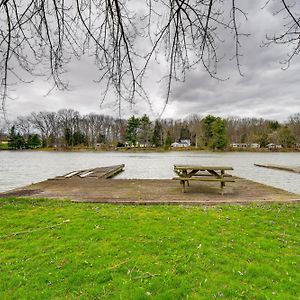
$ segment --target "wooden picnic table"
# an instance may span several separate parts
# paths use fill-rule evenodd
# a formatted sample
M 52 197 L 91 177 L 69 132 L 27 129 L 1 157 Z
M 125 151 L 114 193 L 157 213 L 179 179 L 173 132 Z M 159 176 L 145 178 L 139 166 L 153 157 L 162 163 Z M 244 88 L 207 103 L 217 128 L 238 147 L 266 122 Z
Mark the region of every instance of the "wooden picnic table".
M 235 181 L 230 174 L 226 174 L 225 171 L 232 170 L 234 168 L 227 166 L 208 166 L 186 165 L 174 165 L 174 172 L 180 177 L 174 177 L 173 180 L 180 180 L 182 187 L 182 192 L 185 192 L 185 182 L 189 187 L 189 181 L 213 181 L 220 182 L 222 194 L 223 194 L 223 190 L 226 182 L 233 182 Z

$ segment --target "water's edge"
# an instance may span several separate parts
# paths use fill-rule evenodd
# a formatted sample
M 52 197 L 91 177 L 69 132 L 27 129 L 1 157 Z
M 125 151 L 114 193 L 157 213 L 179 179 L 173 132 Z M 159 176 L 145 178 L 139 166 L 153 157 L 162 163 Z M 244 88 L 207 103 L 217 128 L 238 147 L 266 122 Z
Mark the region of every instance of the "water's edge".
M 300 174 L 292 173 L 284 171 L 267 169 L 255 167 L 254 163 L 283 165 L 290 166 L 300 166 L 300 153 L 255 153 L 245 152 L 207 153 L 190 151 L 153 153 L 149 152 L 145 153 L 103 152 L 65 152 L 25 151 L 0 151 L 0 192 L 2 192 L 57 176 L 75 170 L 120 164 L 125 164 L 125 171 L 116 177 L 119 178 L 161 178 L 165 179 L 173 177 L 173 164 L 220 165 L 231 166 L 235 169 L 231 174 L 241 177 L 290 191 L 295 193 L 300 194 Z

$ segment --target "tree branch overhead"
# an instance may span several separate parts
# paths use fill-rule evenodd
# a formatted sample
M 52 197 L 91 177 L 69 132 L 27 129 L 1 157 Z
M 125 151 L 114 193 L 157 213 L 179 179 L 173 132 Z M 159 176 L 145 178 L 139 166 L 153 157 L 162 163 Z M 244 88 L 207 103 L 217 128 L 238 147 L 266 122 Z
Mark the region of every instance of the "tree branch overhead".
M 222 42 L 221 29 L 226 31 L 234 37 L 235 61 L 238 71 L 242 76 L 241 63 L 241 38 L 246 37 L 248 33 L 240 32 L 239 24 L 247 19 L 246 14 L 242 9 L 238 0 L 223 1 L 219 0 L 148 0 L 142 3 L 122 0 L 30 0 L 26 1 L 16 0 L 1 0 L 0 5 L 0 70 L 1 74 L 0 91 L 2 102 L 2 111 L 5 111 L 5 101 L 10 95 L 9 90 L 12 85 L 36 76 L 45 76 L 52 81 L 54 87 L 62 90 L 68 88 L 68 84 L 64 79 L 65 70 L 68 63 L 85 55 L 92 56 L 99 71 L 103 99 L 113 91 L 120 107 L 123 100 L 132 104 L 143 98 L 148 100 L 143 81 L 150 65 L 157 62 L 157 54 L 162 54 L 168 66 L 165 77 L 166 85 L 165 105 L 168 103 L 174 81 L 185 81 L 186 72 L 199 65 L 213 78 L 217 78 L 217 66 L 220 60 L 218 50 Z M 284 15 L 286 21 L 282 33 L 267 38 L 267 43 L 282 44 L 288 45 L 292 50 L 285 62 L 287 67 L 300 50 L 300 21 L 296 5 L 292 5 L 286 0 L 280 0 L 281 9 L 276 15 Z

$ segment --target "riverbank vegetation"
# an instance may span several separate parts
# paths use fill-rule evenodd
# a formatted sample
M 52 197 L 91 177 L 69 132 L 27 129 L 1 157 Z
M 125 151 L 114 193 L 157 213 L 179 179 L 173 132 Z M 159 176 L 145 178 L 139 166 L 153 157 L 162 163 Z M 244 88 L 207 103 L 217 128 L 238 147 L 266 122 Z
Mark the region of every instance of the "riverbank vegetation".
M 299 229 L 300 206 L 296 204 L 269 205 L 263 206 L 221 206 L 212 208 L 159 206 L 120 206 L 89 204 L 76 204 L 65 201 L 30 199 L 0 199 L 0 246 L 1 250 L 0 263 L 0 292 L 2 299 L 96 299 L 212 299 L 216 298 L 233 299 L 299 299 Z
M 45 112 L 33 113 L 28 116 L 20 117 L 4 127 L 0 128 L 0 144 L 3 149 L 27 149 L 42 148 L 64 150 L 76 150 L 100 149 L 105 150 L 133 148 L 162 149 L 168 149 L 173 145 L 177 147 L 208 150 L 229 150 L 233 143 L 239 149 L 255 149 L 260 148 L 264 149 L 271 143 L 277 150 L 278 146 L 286 150 L 300 149 L 300 113 L 291 115 L 285 123 L 270 120 L 242 118 L 222 118 L 210 115 L 203 117 L 195 115 L 183 120 L 164 119 L 150 120 L 149 116 L 145 115 L 141 117 L 133 116 L 127 120 L 114 118 L 109 116 L 95 114 L 81 115 L 77 111 L 64 109 L 57 112 Z

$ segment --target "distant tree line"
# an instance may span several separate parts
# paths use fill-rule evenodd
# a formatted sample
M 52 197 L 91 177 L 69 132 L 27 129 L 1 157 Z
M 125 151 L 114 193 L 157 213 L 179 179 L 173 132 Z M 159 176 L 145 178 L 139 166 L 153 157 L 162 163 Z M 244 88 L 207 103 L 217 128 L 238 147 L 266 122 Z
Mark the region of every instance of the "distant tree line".
M 226 120 L 228 134 L 230 141 L 234 141 L 240 143 L 258 143 L 262 147 L 264 147 L 270 143 L 279 144 L 286 148 L 290 148 L 299 147 L 300 143 L 300 113 L 297 113 L 290 116 L 287 122 L 283 123 L 276 121 L 260 119 L 230 118 Z
M 263 147 L 270 143 L 279 144 L 286 148 L 294 148 L 300 145 L 300 113 L 292 114 L 285 123 L 272 120 L 232 117 L 226 119 L 210 115 L 203 117 L 195 115 L 183 120 L 165 119 L 150 120 L 149 116 L 145 115 L 141 117 L 133 116 L 127 120 L 99 114 L 91 113 L 83 116 L 77 111 L 70 109 L 64 109 L 57 112 L 41 112 L 19 117 L 5 128 L 0 128 L 0 141 L 7 139 L 9 149 L 21 149 L 42 147 L 71 148 L 77 147 L 84 148 L 107 147 L 162 147 L 169 148 L 173 142 L 178 142 L 182 140 L 190 140 L 192 146 L 204 149 L 226 149 L 230 143 L 257 143 Z
M 117 119 L 107 116 L 92 113 L 87 115 L 81 116 L 79 112 L 71 109 L 63 109 L 56 112 L 49 112 L 45 111 L 37 113 L 31 113 L 31 115 L 19 117 L 8 125 L 9 129 L 6 131 L 10 132 L 13 128 L 15 135 L 22 137 L 25 142 L 33 134 L 37 134 L 41 141 L 41 146 L 44 147 L 67 148 L 76 147 L 95 147 L 96 144 L 109 145 L 117 144 L 120 141 L 125 141 L 126 120 Z M 12 136 L 9 132 L 8 136 L 9 140 Z

